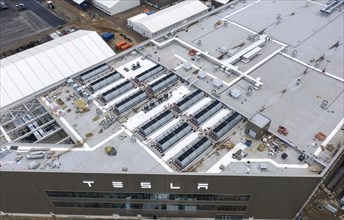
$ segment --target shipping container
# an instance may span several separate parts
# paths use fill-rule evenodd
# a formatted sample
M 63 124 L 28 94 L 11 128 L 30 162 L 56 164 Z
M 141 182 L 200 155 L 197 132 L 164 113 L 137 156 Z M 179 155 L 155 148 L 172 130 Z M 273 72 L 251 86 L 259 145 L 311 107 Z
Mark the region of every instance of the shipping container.
M 124 45 L 128 43 L 125 41 L 120 41 L 116 43 L 116 49 L 118 49 L 118 50 L 122 48 L 120 47 Z
M 155 11 L 154 10 L 146 12 L 147 15 L 150 15 L 155 13 Z
M 122 50 L 125 50 L 133 46 L 131 45 L 133 44 L 129 44 L 127 43 L 123 45 L 119 48 Z
M 102 34 L 102 38 L 106 41 L 113 39 L 115 37 L 114 33 L 106 32 Z

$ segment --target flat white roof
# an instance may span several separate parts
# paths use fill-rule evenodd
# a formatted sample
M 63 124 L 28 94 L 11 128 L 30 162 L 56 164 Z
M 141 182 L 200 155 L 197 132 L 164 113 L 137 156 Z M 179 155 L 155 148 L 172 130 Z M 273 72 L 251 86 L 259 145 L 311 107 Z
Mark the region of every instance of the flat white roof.
M 153 14 L 134 22 L 141 25 L 151 32 L 154 33 L 167 27 L 184 20 L 190 17 L 203 11 L 208 10 L 208 7 L 201 2 L 197 0 L 198 1 L 192 0 L 187 0 L 165 9 L 157 12 Z
M 0 108 L 7 106 L 23 98 L 31 95 L 41 90 L 58 82 L 94 65 L 102 62 L 115 55 L 111 48 L 106 44 L 96 32 L 90 31 L 80 30 L 70 34 L 8 57 L 0 60 L 0 70 L 1 82 L 0 80 L 1 93 Z
M 84 2 L 86 0 L 73 0 L 73 2 L 74 2 L 80 5 L 80 4 Z
M 148 59 L 143 59 L 142 55 L 141 57 L 135 59 L 115 69 L 118 72 L 125 77 L 124 78 L 128 79 L 133 78 L 136 76 L 157 65 L 157 64 L 153 62 Z M 137 69 L 133 70 L 132 67 L 133 64 L 137 64 L 137 62 L 139 62 L 141 67 Z
M 104 6 L 108 8 L 110 8 L 114 7 L 117 3 L 121 1 L 122 0 L 93 0 L 96 2 L 103 5 Z
M 150 16 L 145 13 L 141 13 L 139 14 L 138 14 L 134 16 L 127 19 L 127 21 L 132 23 L 136 21 L 147 17 L 148 16 Z
M 226 4 L 231 0 L 215 0 L 215 2 L 218 2 L 222 4 Z

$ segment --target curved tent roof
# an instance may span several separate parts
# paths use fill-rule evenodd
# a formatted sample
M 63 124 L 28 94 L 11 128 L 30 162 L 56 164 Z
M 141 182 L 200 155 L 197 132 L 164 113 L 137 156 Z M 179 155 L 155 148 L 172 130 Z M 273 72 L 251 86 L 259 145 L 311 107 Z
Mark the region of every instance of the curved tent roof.
M 0 109 L 37 92 L 58 82 L 105 60 L 115 55 L 111 48 L 106 44 L 96 32 L 92 31 L 80 30 L 35 47 L 13 55 L 0 60 L 0 96 Z
M 153 14 L 141 19 L 133 22 L 138 23 L 144 27 L 149 31 L 153 33 L 157 32 L 163 29 L 188 18 L 201 12 L 208 10 L 208 7 L 200 1 L 191 0 L 187 0 L 173 6 L 157 12 Z

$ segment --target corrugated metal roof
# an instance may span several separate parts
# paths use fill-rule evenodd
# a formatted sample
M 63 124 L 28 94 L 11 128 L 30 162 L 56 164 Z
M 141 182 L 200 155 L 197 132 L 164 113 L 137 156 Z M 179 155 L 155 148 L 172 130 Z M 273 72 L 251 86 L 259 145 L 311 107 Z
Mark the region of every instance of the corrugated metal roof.
M 146 28 L 149 31 L 153 33 L 163 29 L 188 18 L 203 11 L 208 10 L 208 7 L 203 4 L 202 2 L 193 0 L 187 0 L 165 9 L 157 12 L 149 16 L 136 21 L 135 22 Z
M 83 70 L 103 61 L 115 55 L 111 48 L 106 44 L 96 32 L 90 31 L 80 30 L 70 34 L 16 54 L 0 60 L 0 81 L 1 93 L 0 108 L 4 107 L 12 103 L 54 84 L 55 83 Z

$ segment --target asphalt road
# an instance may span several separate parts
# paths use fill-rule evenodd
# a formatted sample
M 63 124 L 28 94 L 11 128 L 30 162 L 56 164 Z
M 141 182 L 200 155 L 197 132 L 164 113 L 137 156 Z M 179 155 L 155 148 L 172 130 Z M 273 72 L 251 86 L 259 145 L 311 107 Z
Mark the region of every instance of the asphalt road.
M 47 30 L 51 27 L 47 23 L 30 10 L 27 10 L 20 13 L 15 14 L 9 10 L 7 16 L 1 17 L 0 28 L 1 29 L 0 34 L 0 47 L 3 47 L 17 41 L 36 34 L 42 31 Z
M 65 23 L 63 20 L 52 13 L 47 9 L 45 8 L 35 0 L 26 0 L 25 2 L 25 6 L 30 10 L 40 17 L 50 25 L 53 27 L 57 27 L 64 24 Z

